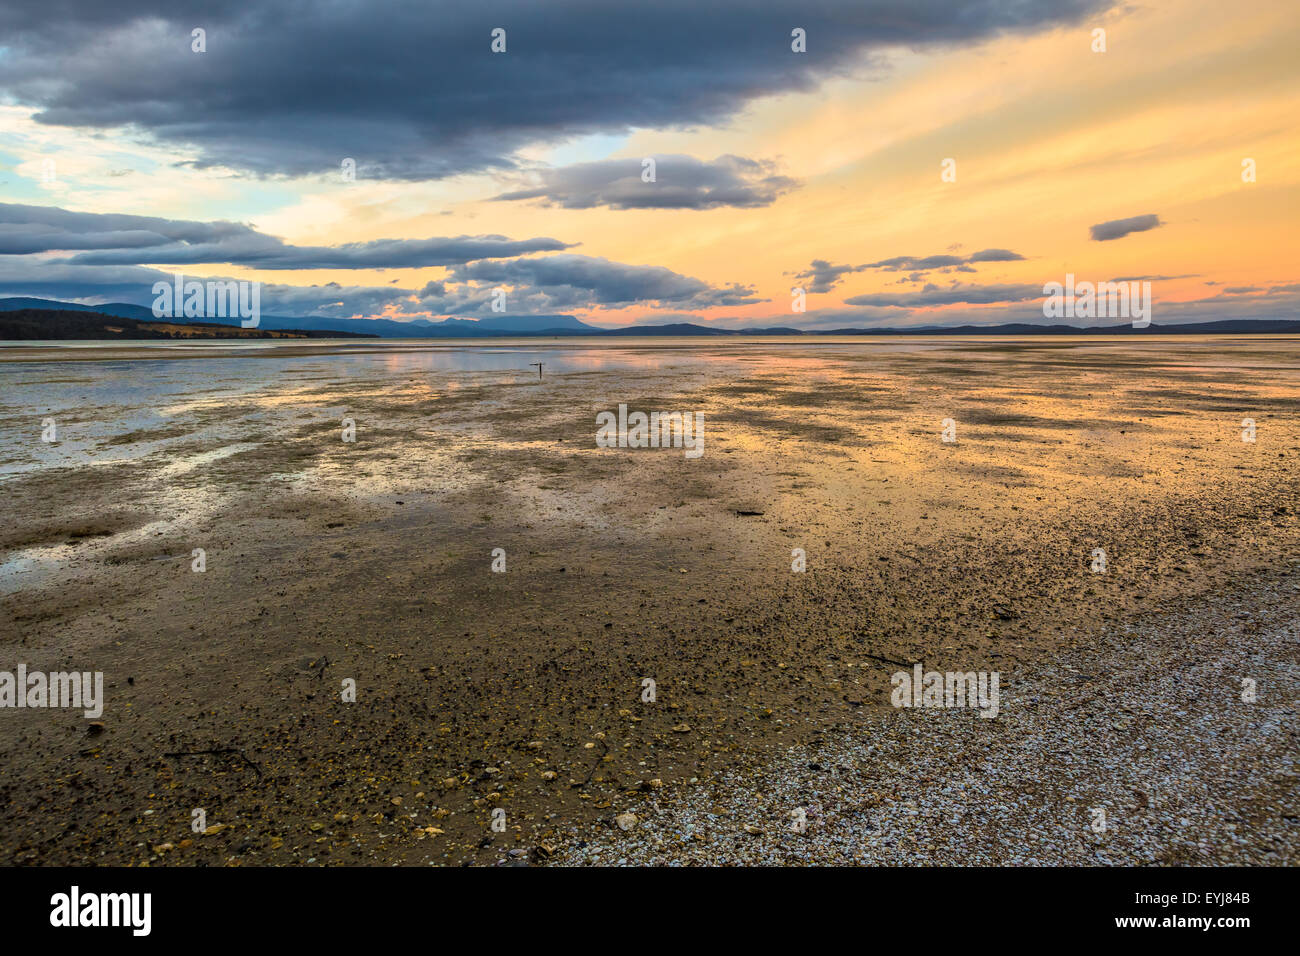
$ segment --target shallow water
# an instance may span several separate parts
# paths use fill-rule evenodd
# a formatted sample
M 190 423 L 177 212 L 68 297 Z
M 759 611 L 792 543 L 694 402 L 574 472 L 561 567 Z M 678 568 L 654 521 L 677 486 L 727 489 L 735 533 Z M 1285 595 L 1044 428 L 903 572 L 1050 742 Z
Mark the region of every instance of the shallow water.
M 586 339 L 518 339 L 468 343 L 457 340 L 340 340 L 223 342 L 0 342 L 0 480 L 39 468 L 113 464 L 165 450 L 174 439 L 211 438 L 213 412 L 220 412 L 226 426 L 236 417 L 242 430 L 260 431 L 295 417 L 343 417 L 349 393 L 387 387 L 422 398 L 430 390 L 535 382 L 541 362 L 543 379 L 561 382 L 586 373 L 667 374 L 688 382 L 698 373 L 748 375 L 761 370 L 806 375 L 810 386 L 838 379 L 847 367 L 870 368 L 870 360 L 942 362 L 948 370 L 993 381 L 1015 365 L 1129 366 L 1180 372 L 1276 371 L 1279 384 L 1300 382 L 1300 338 L 1282 336 L 1072 337 L 828 337 L 785 337 Z M 43 421 L 55 420 L 57 442 L 42 441 Z M 918 368 L 916 388 L 925 385 L 925 368 Z M 228 441 L 243 437 L 222 428 Z

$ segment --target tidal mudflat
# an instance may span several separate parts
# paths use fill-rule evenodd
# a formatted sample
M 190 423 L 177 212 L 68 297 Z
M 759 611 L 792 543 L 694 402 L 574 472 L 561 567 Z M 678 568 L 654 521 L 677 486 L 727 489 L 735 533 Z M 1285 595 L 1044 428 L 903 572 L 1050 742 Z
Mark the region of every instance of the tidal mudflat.
M 73 709 L 0 709 L 0 861 L 10 864 L 212 865 L 557 862 L 874 862 L 1295 863 L 1300 848 L 1296 716 L 1300 653 L 1300 340 L 1285 337 L 1097 338 L 546 342 L 0 349 L 0 670 L 103 672 L 105 703 L 96 727 Z M 596 446 L 596 415 L 620 406 L 702 415 L 704 452 Z M 971 708 L 894 707 L 895 674 L 921 671 L 997 673 L 1001 698 L 996 717 Z

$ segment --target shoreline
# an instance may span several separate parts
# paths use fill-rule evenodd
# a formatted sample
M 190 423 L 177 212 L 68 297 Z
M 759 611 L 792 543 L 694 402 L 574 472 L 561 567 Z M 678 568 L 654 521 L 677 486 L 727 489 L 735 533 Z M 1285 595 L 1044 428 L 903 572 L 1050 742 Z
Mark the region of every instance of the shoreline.
M 1104 629 L 1294 568 L 1300 552 L 1297 352 L 1266 343 L 1232 352 L 1230 368 L 1205 363 L 1196 342 L 1154 350 L 1075 347 L 938 350 L 697 350 L 569 365 L 538 382 L 512 369 L 429 368 L 417 354 L 366 356 L 344 361 L 162 365 L 128 394 L 118 390 L 114 363 L 12 368 L 0 417 L 11 519 L 0 530 L 0 565 L 15 587 L 0 596 L 0 655 L 38 671 L 103 671 L 107 701 L 99 734 L 64 712 L 10 711 L 0 721 L 0 859 L 19 864 L 248 865 L 493 864 L 601 826 L 661 780 L 660 800 L 707 786 L 836 732 L 851 740 L 892 710 L 887 660 L 957 671 L 999 671 L 1010 695 L 1021 677 Z M 595 413 L 625 403 L 634 408 L 701 411 L 708 431 L 704 454 L 596 447 Z M 195 807 L 223 830 L 195 837 L 187 828 Z M 38 441 L 44 416 L 58 417 L 61 445 Z M 1106 574 L 1088 570 L 1096 547 L 1110 556 Z M 1257 441 L 1242 441 L 1240 419 L 1258 420 Z M 340 438 L 342 414 L 356 420 L 355 442 Z M 957 442 L 940 440 L 942 419 L 957 421 Z M 792 571 L 792 547 L 806 550 L 806 572 Z M 505 833 L 489 829 L 495 809 L 507 812 Z M 657 701 L 642 701 L 644 679 L 657 681 Z M 339 698 L 343 680 L 356 681 L 356 701 Z M 508 555 L 505 573 L 491 571 L 496 548 Z M 205 572 L 192 571 L 193 548 L 206 552 Z
M 1138 350 L 1155 342 L 1185 348 L 1238 343 L 1245 345 L 1266 342 L 1300 343 L 1300 333 L 1196 333 L 1146 336 L 1094 334 L 1088 335 L 1039 335 L 1010 333 L 979 335 L 884 335 L 746 336 L 542 337 L 514 336 L 497 338 L 281 339 L 250 339 L 235 345 L 232 340 L 137 340 L 129 343 L 112 340 L 0 341 L 0 365 L 19 363 L 185 359 L 202 358 L 271 358 L 395 354 L 428 352 L 514 350 L 545 352 L 586 351 L 651 351 L 696 352 L 759 351 L 765 348 L 826 349 L 853 347 L 892 351 L 915 350 L 973 352 L 1011 346 L 1050 349 L 1080 346 L 1114 346 Z

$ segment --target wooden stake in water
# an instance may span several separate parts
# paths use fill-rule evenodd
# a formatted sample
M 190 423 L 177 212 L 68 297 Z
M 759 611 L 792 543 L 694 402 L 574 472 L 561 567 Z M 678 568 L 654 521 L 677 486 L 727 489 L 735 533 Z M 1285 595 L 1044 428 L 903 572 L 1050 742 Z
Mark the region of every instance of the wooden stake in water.
M 529 364 L 538 367 L 539 373 L 539 380 L 543 379 L 542 378 L 542 371 L 543 363 L 531 363 Z

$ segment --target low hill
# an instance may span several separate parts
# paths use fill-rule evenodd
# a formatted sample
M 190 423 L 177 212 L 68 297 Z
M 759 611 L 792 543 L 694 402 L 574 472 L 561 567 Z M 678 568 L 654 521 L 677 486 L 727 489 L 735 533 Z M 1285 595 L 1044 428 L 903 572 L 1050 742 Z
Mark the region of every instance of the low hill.
M 499 337 L 517 335 L 553 335 L 598 334 L 604 330 L 566 314 L 542 315 L 494 315 L 476 320 L 450 318 L 435 322 L 424 318 L 406 321 L 379 318 L 369 319 L 338 318 L 323 316 L 286 316 L 263 314 L 259 325 L 261 329 L 331 333 L 337 337 L 356 335 L 401 338 L 422 337 Z M 0 314 L 27 309 L 92 312 L 149 322 L 158 321 L 150 307 L 126 303 L 108 303 L 94 306 L 32 297 L 0 297 Z M 182 325 L 207 321 L 203 319 L 174 318 L 169 321 Z
M 238 325 L 204 322 L 181 323 L 151 318 L 144 320 L 90 311 L 30 308 L 0 312 L 0 340 L 121 340 L 234 338 L 245 339 L 292 339 L 348 337 L 364 338 L 377 337 L 348 332 L 313 330 L 287 330 L 256 328 L 245 329 Z

